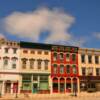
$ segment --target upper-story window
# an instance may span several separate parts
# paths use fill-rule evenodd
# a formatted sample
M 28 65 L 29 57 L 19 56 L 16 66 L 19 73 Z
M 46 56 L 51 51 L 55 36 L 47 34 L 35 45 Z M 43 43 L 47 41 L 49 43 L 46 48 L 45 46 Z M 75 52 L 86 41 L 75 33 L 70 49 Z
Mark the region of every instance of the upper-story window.
M 35 54 L 35 51 L 33 50 L 30 51 L 31 54 Z
M 70 61 L 70 54 L 66 54 L 66 61 Z
M 95 64 L 99 64 L 99 56 L 95 56 Z
M 66 73 L 69 74 L 70 72 L 70 65 L 66 65 Z
M 60 53 L 59 56 L 60 61 L 63 61 L 64 60 L 64 56 L 63 53 Z
M 75 73 L 76 75 L 77 71 L 76 65 L 74 65 L 72 66 L 73 72 L 74 75 Z
M 23 50 L 23 53 L 28 53 L 28 50 Z
M 34 63 L 35 59 L 29 59 L 30 65 L 30 69 L 34 69 Z
M 48 64 L 49 60 L 44 60 L 44 62 L 45 66 L 44 64 L 45 68 L 43 69 L 48 70 Z
M 17 58 L 16 57 L 12 57 L 12 68 L 15 69 L 16 69 L 16 62 Z
M 88 63 L 92 63 L 92 56 L 90 55 L 88 55 Z
M 86 75 L 86 68 L 84 67 L 82 67 L 82 75 Z
M 43 60 L 39 59 L 37 61 L 38 65 L 38 69 L 41 69 L 42 61 Z
M 42 54 L 42 50 L 41 52 L 39 49 L 38 54 Z
M 17 48 L 13 48 L 13 53 L 16 54 L 17 52 Z
M 64 65 L 60 65 L 60 74 L 64 74 Z
M 93 75 L 93 67 L 89 67 L 88 69 L 87 67 L 87 75 Z
M 44 54 L 47 55 L 48 55 L 48 51 L 44 51 Z
M 9 57 L 3 57 L 4 65 L 4 66 L 8 66 L 9 62 L 8 64 L 9 60 Z
M 53 56 L 53 60 L 56 61 L 57 61 L 57 53 L 54 53 Z
M 99 76 L 100 76 L 100 68 L 96 68 L 96 75 Z
M 26 58 L 22 58 L 22 68 L 25 69 L 26 69 L 27 61 L 27 59 Z
M 81 62 L 84 63 L 85 63 L 85 55 L 83 53 L 81 56 Z
M 72 54 L 72 61 L 76 61 L 76 54 Z
M 5 48 L 5 53 L 8 53 L 9 48 Z
M 55 74 L 59 73 L 58 72 L 57 68 L 58 70 L 57 65 L 58 64 L 54 64 L 53 67 L 53 73 Z

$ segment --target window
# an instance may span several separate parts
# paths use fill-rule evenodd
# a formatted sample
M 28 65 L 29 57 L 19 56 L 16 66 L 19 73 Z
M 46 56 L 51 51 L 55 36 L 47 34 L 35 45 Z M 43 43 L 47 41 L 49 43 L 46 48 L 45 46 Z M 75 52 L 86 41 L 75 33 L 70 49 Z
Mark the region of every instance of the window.
M 82 67 L 82 75 L 86 75 L 86 68 L 84 67 Z
M 48 70 L 48 64 L 49 60 L 44 60 L 45 66 L 45 70 Z
M 35 59 L 31 59 L 29 60 L 30 62 L 30 69 L 34 69 L 34 63 Z
M 89 67 L 88 69 L 87 67 L 87 74 L 89 75 L 93 75 L 93 67 Z
M 72 66 L 73 72 L 73 74 L 76 74 L 77 72 L 76 65 L 74 65 Z
M 31 81 L 31 75 L 23 75 L 22 78 L 23 81 Z
M 15 69 L 16 69 L 16 62 L 17 58 L 15 57 L 13 57 L 12 60 L 12 68 Z
M 81 56 L 81 62 L 84 63 L 85 63 L 85 55 L 83 53 Z
M 38 81 L 38 76 L 33 76 L 33 81 Z
M 53 56 L 53 60 L 56 61 L 57 61 L 57 53 L 54 53 Z
M 72 54 L 72 61 L 76 61 L 76 54 Z
M 69 74 L 70 72 L 70 65 L 67 65 L 66 68 L 66 73 Z
M 38 64 L 38 69 L 41 69 L 41 66 L 42 60 L 40 59 L 37 60 Z
M 48 51 L 45 51 L 44 54 L 47 55 L 48 55 Z
M 8 48 L 5 48 L 5 53 L 8 53 Z
M 8 59 L 4 59 L 4 66 L 7 66 L 8 64 Z
M 92 56 L 90 55 L 88 55 L 88 63 L 92 63 Z
M 57 64 L 54 64 L 53 67 L 53 73 L 56 74 L 57 74 Z
M 17 48 L 13 48 L 13 53 L 16 54 L 17 50 Z
M 96 75 L 99 76 L 100 76 L 100 68 L 96 68 Z
M 48 76 L 40 76 L 40 81 L 48 81 Z
M 23 50 L 23 53 L 28 53 L 28 50 Z
M 22 68 L 25 69 L 26 69 L 27 60 L 28 59 L 24 58 L 22 60 Z
M 64 57 L 63 53 L 60 53 L 59 56 L 60 60 L 63 61 Z
M 70 54 L 66 54 L 66 61 L 70 61 Z
M 31 50 L 31 54 L 35 54 L 35 51 L 33 50 Z
M 60 65 L 60 74 L 64 74 L 64 65 Z
M 99 64 L 99 57 L 97 56 L 95 56 L 95 64 Z
M 42 54 L 42 51 L 38 51 L 38 54 Z

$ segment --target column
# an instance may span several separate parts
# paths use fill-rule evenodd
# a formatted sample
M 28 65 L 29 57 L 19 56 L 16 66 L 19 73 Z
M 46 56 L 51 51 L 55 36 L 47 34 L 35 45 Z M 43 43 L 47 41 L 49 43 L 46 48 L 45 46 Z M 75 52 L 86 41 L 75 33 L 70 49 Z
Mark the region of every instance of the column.
M 77 85 L 78 93 L 80 93 L 80 81 L 78 77 L 77 79 Z
M 33 94 L 33 74 L 31 77 L 31 90 Z
M 22 76 L 20 74 L 18 84 L 18 93 L 20 94 L 22 87 Z
M 13 82 L 11 82 L 11 94 L 13 94 Z
M 5 81 L 3 81 L 2 86 L 2 95 L 6 94 L 5 93 Z
M 53 91 L 53 82 L 51 76 L 49 76 L 49 86 L 50 92 L 52 95 Z
M 58 78 L 58 93 L 60 93 L 60 78 Z
M 71 93 L 73 93 L 73 78 L 71 78 Z
M 66 77 L 65 79 L 65 94 L 66 92 Z

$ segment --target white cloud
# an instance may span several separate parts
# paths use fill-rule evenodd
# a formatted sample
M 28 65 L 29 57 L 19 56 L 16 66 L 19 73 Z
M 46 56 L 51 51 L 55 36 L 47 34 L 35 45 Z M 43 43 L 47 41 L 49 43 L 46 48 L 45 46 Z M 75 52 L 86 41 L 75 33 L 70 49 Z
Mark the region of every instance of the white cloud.
M 1 32 L 0 35 L 0 39 L 6 39 L 6 38 Z
M 100 32 L 95 32 L 93 33 L 94 37 L 96 37 L 98 39 L 100 39 Z
M 66 44 L 73 45 L 79 45 L 79 46 L 84 44 L 83 40 L 76 40 L 74 36 L 71 36 L 73 35 L 69 33 L 69 28 L 71 27 L 75 20 L 75 18 L 67 13 L 66 13 L 63 11 L 59 9 L 53 9 L 51 10 L 47 8 L 39 8 L 32 12 L 28 12 L 24 13 L 20 12 L 14 12 L 10 15 L 4 18 L 4 29 L 10 34 L 12 34 L 22 38 L 28 38 L 32 40 L 30 41 L 39 42 L 40 37 L 41 39 L 40 34 L 43 32 L 48 31 L 51 33 L 45 38 L 47 39 L 43 40 L 44 42 L 49 43 L 58 43 L 68 45 Z

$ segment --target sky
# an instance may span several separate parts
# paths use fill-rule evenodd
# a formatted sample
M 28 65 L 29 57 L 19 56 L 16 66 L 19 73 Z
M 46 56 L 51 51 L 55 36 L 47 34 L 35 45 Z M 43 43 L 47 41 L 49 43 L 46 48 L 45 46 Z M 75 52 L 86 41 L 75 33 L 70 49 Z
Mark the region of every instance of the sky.
M 0 0 L 0 36 L 9 40 L 22 41 L 36 42 L 43 43 L 69 45 L 73 46 L 77 46 L 87 48 L 100 48 L 100 0 Z

